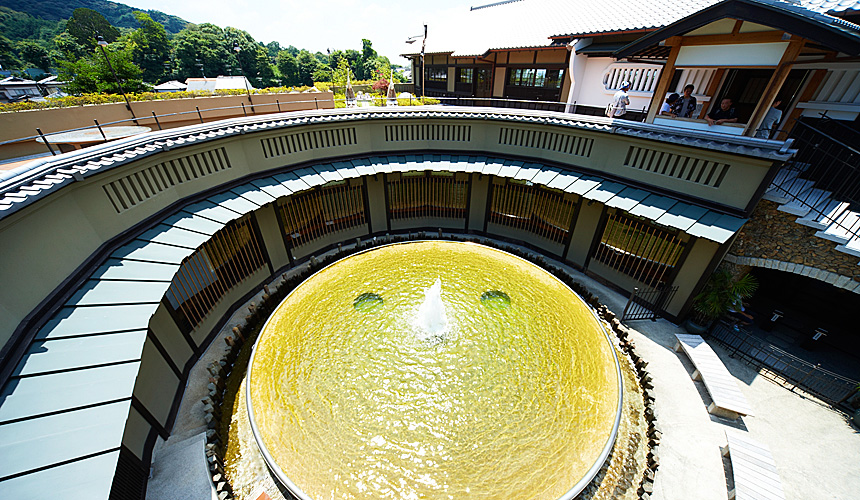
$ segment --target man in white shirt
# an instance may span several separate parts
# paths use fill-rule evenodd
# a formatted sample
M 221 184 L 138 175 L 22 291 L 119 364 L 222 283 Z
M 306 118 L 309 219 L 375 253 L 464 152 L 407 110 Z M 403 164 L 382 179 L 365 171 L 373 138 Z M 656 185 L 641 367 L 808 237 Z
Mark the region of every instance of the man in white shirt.
M 623 118 L 626 113 L 626 106 L 630 104 L 629 98 L 627 92 L 630 86 L 628 80 L 621 83 L 621 89 L 615 93 L 613 98 L 611 118 Z
M 755 136 L 755 137 L 760 138 L 769 139 L 772 133 L 776 128 L 781 120 L 782 116 L 782 111 L 778 107 L 781 103 L 782 100 L 778 99 L 773 102 L 772 107 L 768 110 Z

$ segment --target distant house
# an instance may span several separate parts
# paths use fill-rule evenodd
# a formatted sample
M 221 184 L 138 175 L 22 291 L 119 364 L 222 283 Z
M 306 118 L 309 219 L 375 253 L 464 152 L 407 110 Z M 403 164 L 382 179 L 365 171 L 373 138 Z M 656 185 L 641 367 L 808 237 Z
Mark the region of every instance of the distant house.
M 59 95 L 65 95 L 59 90 L 67 83 L 58 80 L 56 76 L 50 76 L 38 81 L 30 80 L 15 76 L 11 76 L 4 79 L 0 80 L 0 101 L 5 103 L 14 102 L 25 100 L 41 100 L 45 97 L 55 97 Z
M 42 94 L 39 88 L 39 84 L 35 81 L 14 76 L 0 80 L 0 101 L 6 103 L 15 102 L 32 98 L 41 98 Z
M 178 92 L 187 90 L 187 85 L 181 82 L 174 80 L 172 80 L 155 86 L 153 87 L 156 92 Z
M 247 78 L 243 76 L 219 76 L 216 78 L 190 78 L 186 80 L 187 91 L 205 91 L 214 92 L 218 90 L 245 90 L 254 89 Z

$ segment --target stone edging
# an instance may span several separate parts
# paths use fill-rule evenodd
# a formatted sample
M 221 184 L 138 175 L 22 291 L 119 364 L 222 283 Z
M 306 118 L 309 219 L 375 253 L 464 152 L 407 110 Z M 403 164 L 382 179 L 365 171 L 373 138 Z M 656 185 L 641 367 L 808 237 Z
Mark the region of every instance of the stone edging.
M 860 294 L 860 281 L 856 281 L 849 277 L 821 269 L 809 266 L 771 259 L 740 256 L 730 254 L 726 254 L 724 260 L 737 265 L 746 265 L 748 266 L 779 270 L 813 278 L 831 284 L 835 287 L 845 289 L 854 293 Z
M 233 327 L 232 334 L 224 339 L 229 347 L 218 361 L 211 362 L 207 367 L 210 376 L 208 385 L 209 395 L 203 399 L 205 422 L 207 426 L 205 451 L 213 484 L 219 500 L 233 500 L 234 494 L 225 472 L 223 460 L 224 446 L 220 436 L 222 415 L 221 406 L 224 401 L 227 380 L 244 344 L 249 340 L 253 343 L 263 324 L 277 306 L 289 292 L 314 273 L 337 260 L 354 253 L 380 245 L 415 240 L 442 239 L 441 229 L 438 234 L 429 232 L 410 233 L 406 235 L 389 236 L 362 241 L 358 238 L 350 250 L 339 244 L 335 253 L 327 255 L 321 259 L 312 256 L 301 271 L 289 278 L 285 273 L 270 283 L 275 290 L 271 290 L 270 285 L 263 285 L 263 294 L 259 304 L 252 301 L 248 306 L 249 313 L 240 326 Z M 629 329 L 583 285 L 561 268 L 552 264 L 543 257 L 524 252 L 519 247 L 501 244 L 487 238 L 448 234 L 443 239 L 478 243 L 505 251 L 535 264 L 554 275 L 578 294 L 609 326 L 616 337 L 619 346 L 632 362 L 642 391 L 645 417 L 647 424 L 648 450 L 645 471 L 638 483 L 637 495 L 640 500 L 650 500 L 656 472 L 659 466 L 657 451 L 661 438 L 654 409 L 653 381 L 646 368 L 648 364 L 636 351 L 635 343 L 629 337 Z M 590 485 L 599 484 L 604 475 L 599 472 Z M 604 465 L 604 472 L 609 460 Z

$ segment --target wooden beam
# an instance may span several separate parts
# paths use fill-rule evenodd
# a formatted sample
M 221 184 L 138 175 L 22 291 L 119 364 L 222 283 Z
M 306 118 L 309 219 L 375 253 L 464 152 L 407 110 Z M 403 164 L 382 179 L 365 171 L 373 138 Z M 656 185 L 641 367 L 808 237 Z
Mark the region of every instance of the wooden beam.
M 707 35 L 687 36 L 683 37 L 682 44 L 686 46 L 705 45 L 760 43 L 786 42 L 783 31 L 768 31 L 764 32 L 753 32 L 747 33 Z
M 804 45 L 805 41 L 792 39 L 790 42 L 770 80 L 765 91 L 748 122 L 743 135 L 749 136 L 753 136 L 782 87 Z
M 720 68 L 715 71 L 704 95 L 711 96 L 711 101 L 707 103 L 707 106 L 703 104 L 698 117 L 700 119 L 704 119 L 710 108 L 713 107 L 717 92 L 726 70 L 725 68 Z
M 652 97 L 645 122 L 652 123 L 664 100 L 665 96 L 674 74 L 675 68 L 675 62 L 680 51 L 681 44 L 673 45 L 664 67 L 661 73 L 660 79 Z
M 735 24 L 732 31 L 732 35 L 738 35 L 743 24 L 743 20 L 736 20 Z
M 796 104 L 810 101 L 821 84 L 828 70 L 824 69 L 819 69 L 814 71 L 800 96 L 795 104 L 795 107 L 789 115 L 783 122 L 781 129 L 786 130 L 790 130 L 793 128 L 795 120 L 799 118 L 803 111 L 801 108 L 797 108 Z

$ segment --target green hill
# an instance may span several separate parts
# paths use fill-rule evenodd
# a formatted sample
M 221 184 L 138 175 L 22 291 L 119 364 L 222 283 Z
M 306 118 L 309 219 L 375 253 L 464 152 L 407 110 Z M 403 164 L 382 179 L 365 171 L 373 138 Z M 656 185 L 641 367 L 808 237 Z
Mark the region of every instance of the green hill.
M 159 11 L 138 9 L 119 3 L 103 0 L 0 0 L 0 6 L 9 8 L 16 11 L 26 13 L 38 18 L 51 21 L 56 21 L 68 19 L 76 8 L 88 8 L 100 13 L 114 26 L 137 29 L 138 25 L 132 13 L 137 10 L 148 13 L 154 21 L 162 24 L 168 33 L 175 34 L 182 30 L 188 22 L 176 16 L 169 15 Z

